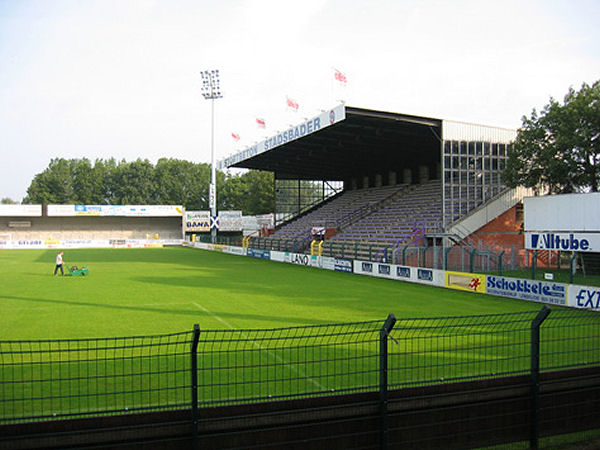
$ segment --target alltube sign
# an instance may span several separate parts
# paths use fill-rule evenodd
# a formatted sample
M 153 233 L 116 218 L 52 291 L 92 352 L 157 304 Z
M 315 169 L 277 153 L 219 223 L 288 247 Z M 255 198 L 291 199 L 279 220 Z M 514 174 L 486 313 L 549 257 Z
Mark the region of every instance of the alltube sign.
M 544 232 L 542 233 L 528 232 L 525 235 L 525 248 L 532 250 L 556 250 L 567 251 L 590 252 L 597 252 L 600 247 L 600 233 L 564 233 Z

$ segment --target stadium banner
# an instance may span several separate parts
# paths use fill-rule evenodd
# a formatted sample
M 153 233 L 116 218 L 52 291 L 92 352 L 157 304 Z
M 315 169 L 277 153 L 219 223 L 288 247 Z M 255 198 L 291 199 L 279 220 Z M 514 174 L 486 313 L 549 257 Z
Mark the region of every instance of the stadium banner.
M 241 232 L 243 229 L 242 215 L 242 211 L 218 211 L 219 225 L 219 231 L 226 232 Z
M 320 267 L 321 264 L 320 257 L 313 255 L 285 252 L 284 254 L 284 258 L 283 262 L 299 265 L 315 267 Z
M 262 249 L 247 248 L 247 255 L 251 257 L 262 259 L 270 260 L 271 259 L 270 255 L 271 251 L 270 250 Z
M 210 211 L 186 211 L 183 217 L 184 218 L 183 222 L 184 232 L 206 232 L 210 231 Z
M 179 217 L 183 216 L 183 207 L 180 205 L 61 205 L 49 204 L 47 207 L 47 216 L 53 217 L 90 216 L 108 216 L 131 217 Z
M 296 140 L 339 122 L 345 119 L 345 108 L 344 104 L 340 104 L 329 110 L 323 112 L 316 116 L 275 135 L 249 147 L 242 151 L 229 157 L 217 162 L 217 168 L 221 170 L 253 157 L 262 153 Z
M 549 232 L 543 233 L 525 232 L 525 248 L 532 250 L 557 250 L 568 251 L 591 252 L 598 252 L 600 249 L 600 233 L 559 233 Z
M 449 288 L 471 292 L 484 293 L 486 292 L 486 275 L 469 273 L 446 271 L 445 274 L 445 286 Z
M 42 217 L 42 205 L 37 204 L 15 205 L 6 205 L 2 204 L 0 207 L 0 216 L 5 217 Z
M 575 308 L 597 311 L 600 311 L 600 287 L 595 287 L 575 285 L 569 285 L 568 290 L 568 306 Z
M 540 281 L 491 275 L 487 275 L 486 289 L 486 293 L 498 296 L 549 304 L 567 306 L 567 284 L 554 282 Z
M 353 273 L 397 280 L 430 285 L 441 287 L 445 287 L 445 276 L 443 270 L 413 267 L 407 267 L 391 264 L 365 261 L 353 260 Z

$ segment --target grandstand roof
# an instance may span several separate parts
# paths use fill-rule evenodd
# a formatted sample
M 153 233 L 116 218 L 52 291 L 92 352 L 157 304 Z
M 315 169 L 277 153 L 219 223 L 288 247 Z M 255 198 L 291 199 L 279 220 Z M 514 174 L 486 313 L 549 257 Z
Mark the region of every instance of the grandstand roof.
M 420 165 L 432 166 L 440 162 L 441 150 L 442 120 L 430 118 L 351 107 L 343 107 L 346 115 L 342 120 L 334 122 L 311 133 L 255 154 L 241 152 L 234 160 L 225 164 L 230 167 L 256 169 L 274 172 L 277 179 L 345 180 L 369 174 L 384 173 L 393 170 L 399 172 L 403 169 Z

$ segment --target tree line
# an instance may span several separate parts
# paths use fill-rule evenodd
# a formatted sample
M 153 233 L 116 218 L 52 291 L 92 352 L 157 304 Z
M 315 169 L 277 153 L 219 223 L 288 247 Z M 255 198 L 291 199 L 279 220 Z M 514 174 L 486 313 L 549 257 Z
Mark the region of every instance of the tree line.
M 97 159 L 92 163 L 88 158 L 76 159 L 54 158 L 44 171 L 34 176 L 23 202 L 33 204 L 105 204 L 109 205 L 126 204 L 173 204 L 182 205 L 188 210 L 209 210 L 209 187 L 211 176 L 210 164 L 167 158 L 160 158 L 155 165 L 145 158 L 129 162 L 112 159 Z M 273 173 L 252 170 L 242 174 L 227 174 L 217 170 L 217 210 L 241 210 L 246 215 L 270 213 L 274 210 Z

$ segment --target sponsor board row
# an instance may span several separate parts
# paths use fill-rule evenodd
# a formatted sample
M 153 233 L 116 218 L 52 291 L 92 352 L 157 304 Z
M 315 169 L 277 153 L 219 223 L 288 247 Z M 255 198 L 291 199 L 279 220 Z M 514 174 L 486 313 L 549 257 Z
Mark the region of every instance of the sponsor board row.
M 150 240 L 118 239 L 96 240 L 74 239 L 57 240 L 52 238 L 44 240 L 26 240 L 6 241 L 0 240 L 0 249 L 60 249 L 93 248 L 141 248 L 162 247 L 166 245 L 181 245 L 182 240 Z
M 600 287 L 581 286 L 555 282 L 523 279 L 493 275 L 485 275 L 406 266 L 340 258 L 325 257 L 294 253 L 228 246 L 219 246 L 210 244 L 194 243 L 193 247 L 211 250 L 300 265 L 410 282 L 502 297 L 589 310 L 600 311 Z
M 510 298 L 541 303 L 596 311 L 600 311 L 600 287 L 584 286 L 554 282 L 524 279 L 492 275 L 487 275 L 452 272 L 446 272 L 446 287 L 482 293 L 506 298 Z

